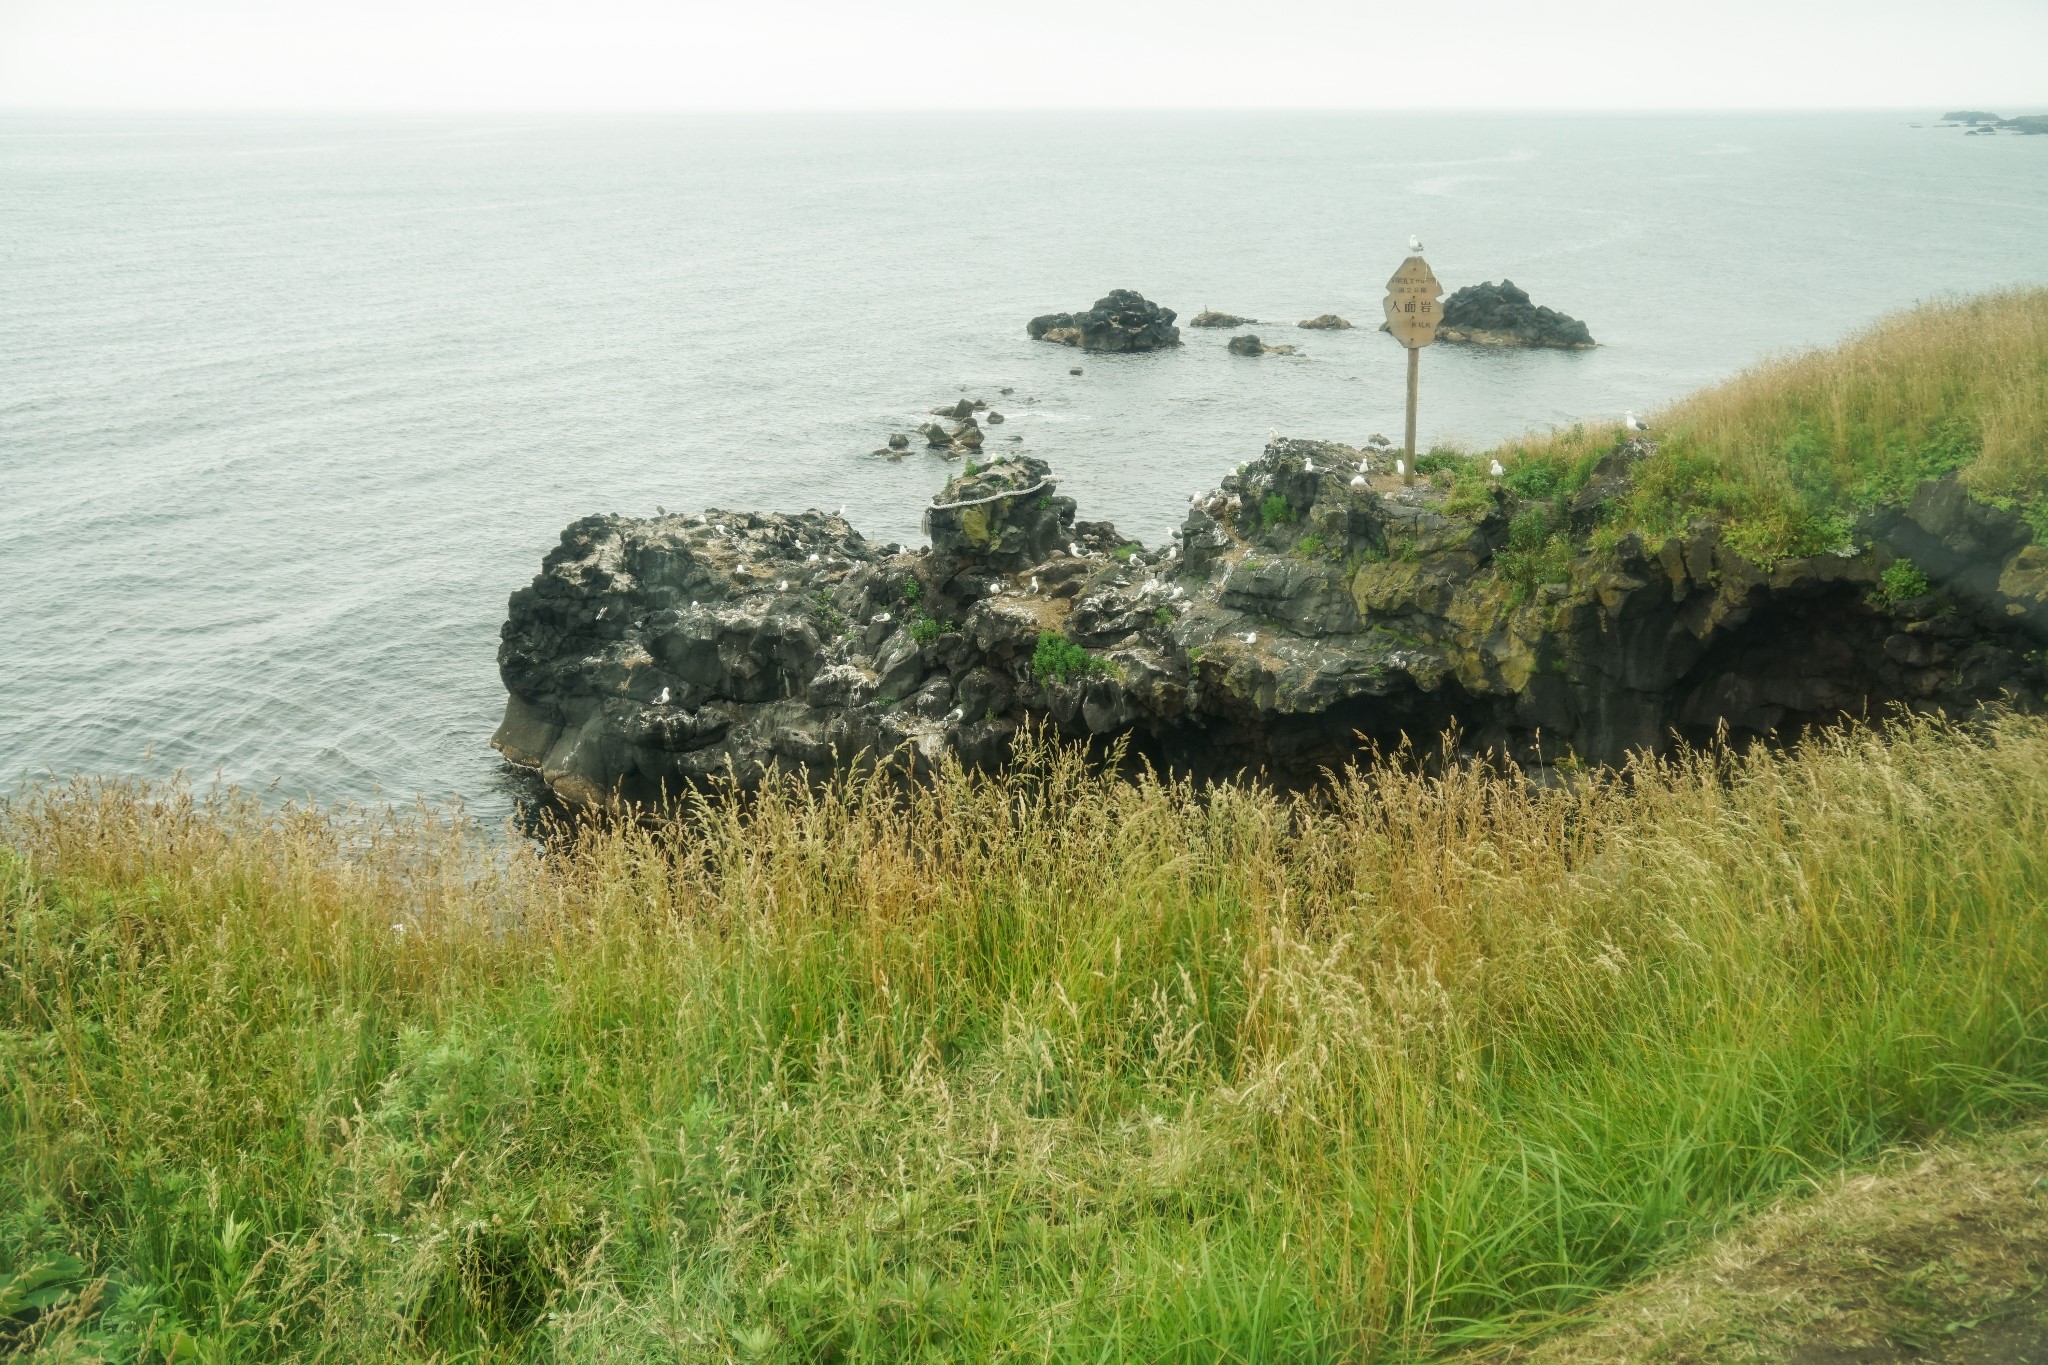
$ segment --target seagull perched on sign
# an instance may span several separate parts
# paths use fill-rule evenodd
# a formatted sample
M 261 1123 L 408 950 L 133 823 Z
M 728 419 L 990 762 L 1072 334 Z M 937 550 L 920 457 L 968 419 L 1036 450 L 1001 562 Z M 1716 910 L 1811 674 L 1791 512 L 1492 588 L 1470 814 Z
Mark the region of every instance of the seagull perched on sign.
M 1647 433 L 1650 429 L 1635 416 L 1634 411 L 1630 410 L 1625 413 L 1623 426 L 1632 433 Z
M 1423 243 L 1418 236 L 1411 234 L 1408 243 L 1411 252 L 1418 253 L 1422 252 L 1424 249 Z

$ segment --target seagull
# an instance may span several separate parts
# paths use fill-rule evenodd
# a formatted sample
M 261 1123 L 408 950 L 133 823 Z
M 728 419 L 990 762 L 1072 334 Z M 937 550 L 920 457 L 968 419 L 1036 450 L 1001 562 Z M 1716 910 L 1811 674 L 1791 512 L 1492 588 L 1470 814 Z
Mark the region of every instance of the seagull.
M 1361 489 L 1368 486 L 1368 482 L 1362 473 L 1351 478 L 1350 485 L 1353 488 Z
M 669 702 L 670 696 L 670 691 L 669 687 L 665 686 L 655 700 L 655 705 L 665 705 Z
M 1277 440 L 1277 428 L 1269 427 L 1269 445 Z
M 1423 244 L 1418 236 L 1411 234 L 1408 243 L 1410 251 L 1418 254 L 1424 250 Z
M 1405 476 L 1406 473 L 1405 460 L 1401 459 L 1396 459 L 1396 471 L 1397 475 Z
M 1304 458 L 1304 473 L 1314 473 L 1315 471 L 1311 458 Z
M 806 563 L 816 563 L 820 561 L 820 556 L 818 552 L 813 552 L 808 555 Z
M 1497 479 L 1503 476 L 1505 471 L 1501 463 L 1496 459 L 1491 461 L 1490 466 L 1490 473 L 1493 478 Z
M 1650 429 L 1636 417 L 1632 409 L 1625 413 L 1623 425 L 1628 430 L 1635 433 L 1647 433 Z
M 1077 542 L 1069 542 L 1068 551 L 1070 556 L 1076 558 L 1082 557 L 1082 549 Z
M 1040 581 L 1038 576 L 1033 575 L 1029 581 L 1029 591 L 1034 594 L 1040 593 Z
M 1248 645 L 1255 644 L 1257 640 L 1257 631 L 1250 631 L 1239 637 Z

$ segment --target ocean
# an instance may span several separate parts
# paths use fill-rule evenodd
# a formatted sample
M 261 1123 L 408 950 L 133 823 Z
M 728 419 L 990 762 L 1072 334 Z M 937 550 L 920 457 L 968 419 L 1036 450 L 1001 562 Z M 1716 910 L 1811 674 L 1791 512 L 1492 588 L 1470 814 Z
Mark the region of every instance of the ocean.
M 1937 295 L 2048 280 L 2048 137 L 1964 137 L 1922 113 L 1623 116 L 1188 114 L 274 117 L 0 114 L 0 785 L 79 772 L 217 777 L 279 799 L 459 802 L 484 822 L 503 820 L 526 789 L 486 745 L 504 701 L 494 657 L 505 604 L 572 518 L 598 511 L 840 508 L 874 539 L 916 542 L 919 509 L 957 466 L 919 448 L 897 461 L 873 453 L 939 403 L 982 396 L 1007 415 L 988 446 L 1047 458 L 1085 515 L 1156 545 L 1188 501 L 1279 433 L 1351 441 L 1400 431 L 1404 356 L 1375 326 L 1386 281 L 1416 232 L 1446 287 L 1511 277 L 1541 302 L 1586 320 L 1602 345 L 1585 353 L 1435 347 L 1422 356 L 1421 441 L 1472 445 L 1659 404 L 1784 350 L 1831 342 L 1885 313 Z M 1231 357 L 1225 332 L 1185 329 L 1183 349 L 1136 356 L 1087 355 L 1025 338 L 1030 316 L 1085 307 L 1113 287 L 1133 288 L 1189 318 L 1205 306 L 1257 317 L 1265 340 L 1302 345 L 1299 357 Z M 1330 311 L 1362 324 L 1350 332 L 1301 332 L 1294 321 Z

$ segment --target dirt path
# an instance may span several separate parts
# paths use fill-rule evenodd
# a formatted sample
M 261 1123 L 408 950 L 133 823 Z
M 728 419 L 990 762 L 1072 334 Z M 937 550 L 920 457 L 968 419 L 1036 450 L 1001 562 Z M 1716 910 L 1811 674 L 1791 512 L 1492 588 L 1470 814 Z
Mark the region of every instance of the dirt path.
M 1533 1346 L 1494 1353 L 1487 1359 L 1539 1365 L 1754 1362 L 1786 1365 L 2048 1365 L 2048 1125 L 2036 1125 L 1972 1143 L 1946 1144 L 1895 1158 L 1874 1172 L 1849 1177 L 1807 1198 L 1784 1201 L 1655 1279 L 1593 1306 L 1583 1322 Z

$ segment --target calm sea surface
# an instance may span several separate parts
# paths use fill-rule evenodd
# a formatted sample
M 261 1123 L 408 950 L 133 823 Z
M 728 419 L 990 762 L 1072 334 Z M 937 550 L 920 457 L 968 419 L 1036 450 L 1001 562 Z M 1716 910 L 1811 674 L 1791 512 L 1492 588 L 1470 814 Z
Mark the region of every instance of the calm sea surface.
M 503 704 L 493 656 L 507 593 L 528 580 L 566 521 L 596 510 L 844 507 L 871 536 L 908 541 L 948 465 L 924 451 L 894 463 L 870 452 L 941 400 L 985 395 L 1010 416 L 992 445 L 1047 457 L 1089 515 L 1157 543 L 1196 491 L 1281 433 L 1349 440 L 1400 427 L 1402 352 L 1370 325 L 1412 230 L 1448 287 L 1506 276 L 1592 326 L 1598 351 L 1500 354 L 1440 348 L 1424 354 L 1423 439 L 1473 442 L 1659 403 L 1783 349 L 1825 342 L 1918 298 L 2048 278 L 2048 138 L 1966 138 L 1911 115 L 1614 117 L 1122 116 L 216 119 L 0 115 L 0 788 L 46 772 L 189 772 L 317 800 L 459 798 L 486 821 L 506 814 L 518 788 L 485 744 Z M 1191 315 L 1206 305 L 1279 322 L 1260 333 L 1306 346 L 1302 358 L 1235 359 L 1220 332 L 1189 331 L 1180 352 L 1092 357 L 1025 339 L 1030 315 L 1085 305 L 1122 285 Z M 1349 333 L 1300 333 L 1292 321 L 1331 310 L 1368 325 Z

